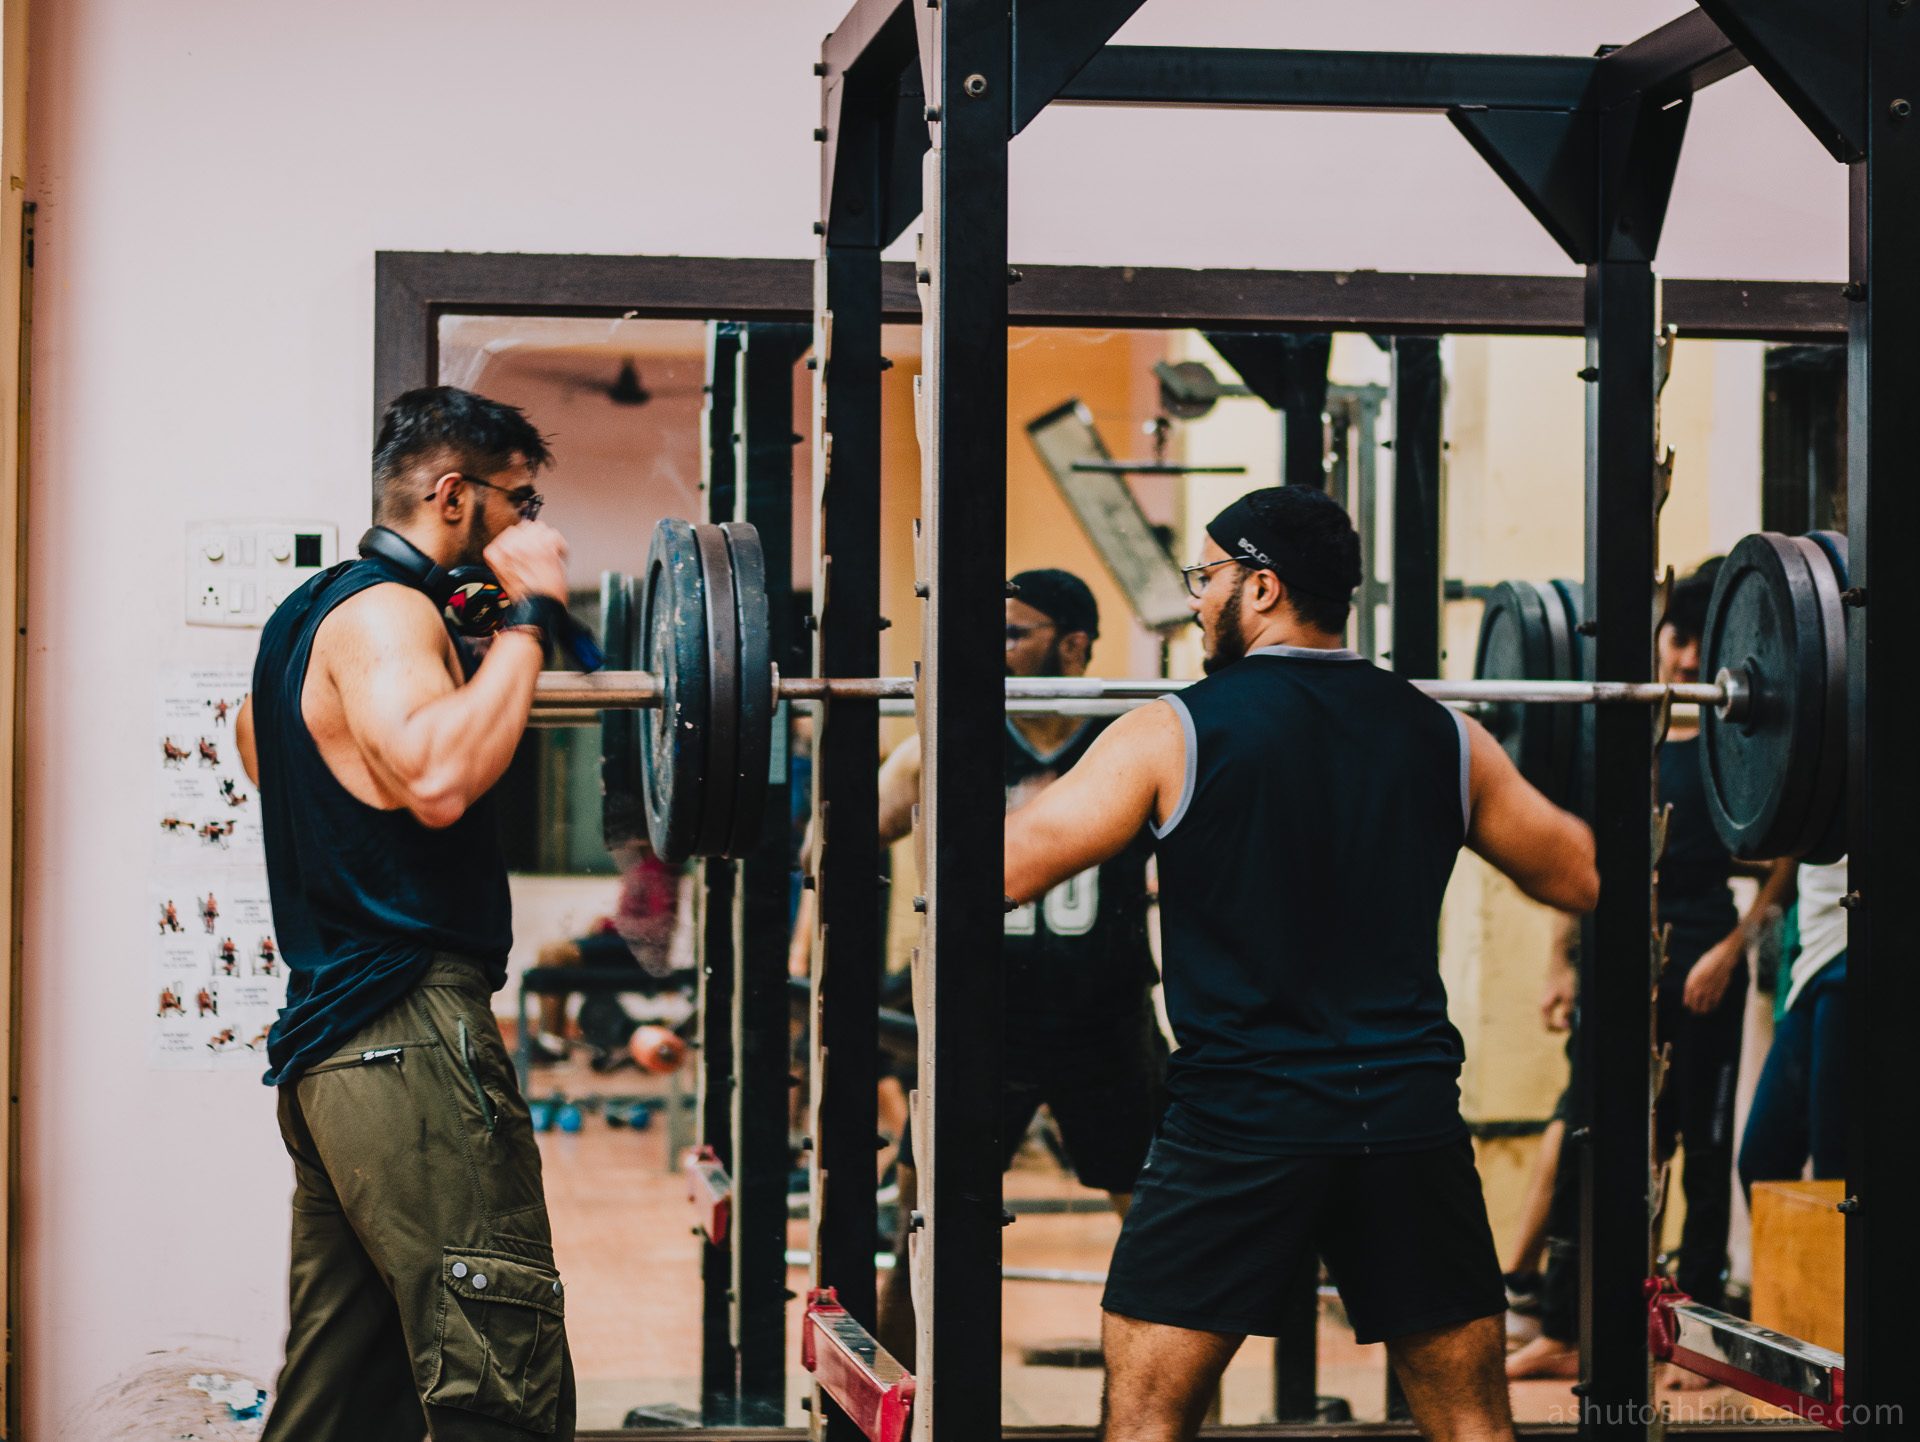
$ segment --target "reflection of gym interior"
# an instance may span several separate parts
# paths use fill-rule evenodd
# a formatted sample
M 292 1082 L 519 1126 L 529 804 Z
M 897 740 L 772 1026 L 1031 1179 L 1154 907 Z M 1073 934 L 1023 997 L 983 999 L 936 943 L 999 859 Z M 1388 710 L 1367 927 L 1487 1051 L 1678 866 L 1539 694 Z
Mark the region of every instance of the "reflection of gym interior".
M 1150 826 L 1128 830 L 1132 1034 L 1077 1032 L 1047 944 L 1103 964 L 1102 868 L 1014 895 L 1007 838 L 1108 729 L 1156 713 L 1188 749 L 1181 814 L 1203 784 L 1187 696 L 1214 679 L 1218 589 L 1286 569 L 1208 526 L 1268 488 L 1304 487 L 1351 519 L 1359 562 L 1337 654 L 1447 707 L 1468 841 L 1476 776 L 1511 774 L 1590 834 L 1597 901 L 1556 911 L 1470 844 L 1431 889 L 1442 1023 L 1459 1044 L 1457 1174 L 1478 1187 L 1499 1269 L 1482 1400 L 1523 1438 L 1908 1437 L 1919 1401 L 1910 1022 L 1920 998 L 1891 878 L 1920 870 L 1907 704 L 1920 592 L 1902 548 L 1918 533 L 1920 284 L 1917 7 L 1808 0 L 1355 0 L 737 0 L 728 6 L 340 0 L 322 7 L 0 1 L 0 613 L 8 815 L 3 1439 L 285 1439 L 271 1419 L 301 1293 L 281 1095 L 261 1084 L 290 969 L 236 720 L 277 609 L 381 523 L 367 463 L 388 406 L 419 387 L 452 387 L 520 411 L 552 448 L 525 494 L 461 469 L 476 516 L 538 517 L 567 541 L 566 626 L 524 621 L 550 650 L 491 805 L 512 900 L 506 980 L 459 1034 L 456 1108 L 530 1118 L 552 1232 L 486 1264 L 431 1251 L 435 1319 L 468 1320 L 488 1438 L 554 1436 L 565 1350 L 581 1437 L 884 1442 L 1142 1438 L 1102 1412 L 1123 1361 L 1107 1288 L 1141 1229 L 1182 1066 L 1180 915 Z M 1168 1436 L 1415 1438 L 1437 1384 L 1395 1364 L 1338 1262 L 1316 1244 Z M 1357 912 L 1411 915 L 1406 876 L 1382 863 Z M 360 1053 L 367 1080 L 423 1075 L 410 1040 Z M 1121 1100 L 1073 1081 L 1128 1065 Z
M 702 927 L 702 860 L 676 870 L 670 977 L 641 991 L 552 997 L 536 990 L 613 932 L 622 883 L 601 836 L 600 727 L 555 724 L 530 729 L 506 783 L 516 825 L 514 975 L 496 1007 L 525 1072 L 546 1165 L 560 1267 L 569 1272 L 584 1426 L 694 1426 L 702 1416 L 702 1334 L 673 1320 L 700 1297 L 706 1192 L 690 1207 L 687 1153 L 699 1145 Z M 1351 624 L 1354 647 L 1391 666 L 1395 352 L 1366 334 L 1250 338 L 1191 330 L 1023 328 L 1009 336 L 1007 573 L 1057 565 L 1085 577 L 1102 609 L 1090 674 L 1194 676 L 1199 657 L 1190 631 L 1146 625 L 1103 546 L 1117 543 L 1076 509 L 1066 447 L 1136 468 L 1117 473 L 1157 545 L 1184 558 L 1205 518 L 1238 493 L 1306 468 L 1362 521 L 1368 576 Z M 446 316 L 439 317 L 441 377 L 525 407 L 555 437 L 554 523 L 581 539 L 575 612 L 599 620 L 591 556 L 618 570 L 662 515 L 692 513 L 714 466 L 733 464 L 738 420 L 713 398 L 739 379 L 737 327 L 726 322 Z M 1445 493 L 1442 676 L 1524 675 L 1540 639 L 1513 618 L 1528 597 L 1581 570 L 1582 343 L 1575 338 L 1462 335 L 1439 341 Z M 1844 349 L 1836 345 L 1678 339 L 1660 404 L 1663 434 L 1674 448 L 1673 488 L 1660 515 L 1661 556 L 1682 576 L 1752 529 L 1800 533 L 1843 526 Z M 1473 857 L 1463 857 L 1448 896 L 1441 952 L 1451 1011 L 1468 1042 L 1461 1097 L 1503 1262 L 1539 1252 L 1555 1106 L 1567 1081 L 1566 1036 L 1543 1025 L 1541 997 L 1561 935 L 1555 918 Z M 1007 1426 L 1090 1425 L 1098 1414 L 1100 1282 L 1118 1225 L 1104 1194 L 1082 1187 L 1043 1107 L 1008 1174 L 1001 1413 Z M 917 327 L 884 328 L 881 605 L 900 618 L 881 637 L 881 675 L 907 674 L 917 653 L 910 520 L 920 495 L 911 401 L 921 366 Z M 1805 1325 L 1795 1278 L 1809 1240 L 1795 1224 L 1834 1184 L 1783 1178 L 1762 1188 L 1760 1229 L 1740 1196 L 1727 1234 L 1727 1306 L 1782 1331 Z M 796 1362 L 808 1266 L 806 1007 L 791 1006 L 793 1100 L 787 1115 L 786 1364 L 769 1420 L 804 1426 L 811 1379 Z M 1316 1284 L 1312 1421 L 1387 1422 L 1394 1413 L 1384 1348 L 1355 1344 L 1333 1285 Z M 1788 973 L 1778 907 L 1754 937 L 1733 1117 L 1743 1128 Z M 883 1008 L 910 1029 L 916 851 L 908 838 L 886 851 Z M 789 341 L 791 450 L 793 616 L 809 612 L 810 347 Z M 796 702 L 785 721 L 789 827 L 782 914 L 801 923 L 813 716 Z M 1274 1422 L 1283 1346 L 1254 1339 L 1229 1366 L 1212 1417 L 1223 1426 Z M 904 1089 L 893 1085 L 876 1102 L 877 1267 L 892 1269 Z M 1700 1421 L 1740 1420 L 1754 1404 L 1738 1390 L 1663 1370 L 1671 1411 Z M 1575 1376 L 1516 1380 L 1515 1418 L 1543 1424 L 1573 1416 Z M 1659 1262 L 1670 1266 L 1685 1228 L 1685 1195 L 1673 1185 L 1659 1219 Z M 1525 1292 L 1507 1324 L 1516 1351 L 1539 1332 Z M 896 1074 L 911 1076 L 911 1032 L 882 1034 Z M 882 719 L 883 752 L 911 733 L 910 713 Z M 1738 902 L 1752 901 L 1763 867 L 1731 881 Z M 805 991 L 805 938 L 793 951 L 795 997 Z M 803 674 L 809 658 L 794 645 L 781 674 Z

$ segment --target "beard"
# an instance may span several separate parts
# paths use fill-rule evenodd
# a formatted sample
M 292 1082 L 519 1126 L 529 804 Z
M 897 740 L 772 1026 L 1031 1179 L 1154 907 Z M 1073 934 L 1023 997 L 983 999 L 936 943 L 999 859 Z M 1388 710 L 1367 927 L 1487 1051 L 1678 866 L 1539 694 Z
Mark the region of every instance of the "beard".
M 479 566 L 484 564 L 484 552 L 488 542 L 484 522 L 484 507 L 476 507 L 471 516 L 466 538 L 455 564 L 462 566 Z
M 1211 643 L 1203 659 L 1203 673 L 1210 676 L 1245 657 L 1246 647 L 1242 623 L 1241 588 L 1236 587 L 1222 607 L 1212 633 L 1205 638 Z
M 1062 654 L 1058 634 L 1039 663 L 1039 670 L 1032 674 L 1038 676 L 1060 676 L 1064 674 Z M 1016 675 L 1011 666 L 1006 666 L 1006 675 L 1010 677 Z

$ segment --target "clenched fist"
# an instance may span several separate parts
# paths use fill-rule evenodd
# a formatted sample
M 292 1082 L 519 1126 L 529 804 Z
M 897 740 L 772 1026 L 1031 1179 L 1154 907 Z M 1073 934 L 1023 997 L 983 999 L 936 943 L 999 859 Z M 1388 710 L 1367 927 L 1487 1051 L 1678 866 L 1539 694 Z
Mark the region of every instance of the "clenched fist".
M 482 556 L 511 600 L 518 601 L 542 594 L 565 604 L 568 598 L 567 564 L 568 546 L 559 532 L 542 521 L 523 521 L 506 529 L 488 545 Z

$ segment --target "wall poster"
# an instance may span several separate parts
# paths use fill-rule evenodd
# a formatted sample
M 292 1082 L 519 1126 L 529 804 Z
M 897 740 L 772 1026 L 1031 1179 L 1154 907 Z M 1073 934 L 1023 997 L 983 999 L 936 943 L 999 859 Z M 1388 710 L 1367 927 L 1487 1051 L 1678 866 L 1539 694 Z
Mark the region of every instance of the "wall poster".
M 239 758 L 234 735 L 235 716 L 251 685 L 251 666 L 173 666 L 161 670 L 153 761 L 157 772 L 155 862 L 150 889 L 149 963 L 144 1001 L 151 1013 L 149 1059 L 155 1069 L 266 1070 L 266 1034 L 286 998 L 286 970 L 274 933 L 265 869 L 259 800 Z

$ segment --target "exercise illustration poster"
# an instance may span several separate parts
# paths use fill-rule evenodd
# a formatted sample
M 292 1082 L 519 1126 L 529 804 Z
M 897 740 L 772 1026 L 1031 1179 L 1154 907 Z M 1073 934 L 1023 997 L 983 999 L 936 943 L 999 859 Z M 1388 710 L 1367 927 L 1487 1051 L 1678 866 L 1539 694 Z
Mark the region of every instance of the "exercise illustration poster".
M 155 750 L 157 782 L 155 861 L 147 915 L 149 959 L 142 1003 L 150 1017 L 150 1063 L 154 1068 L 264 1071 L 266 1035 L 286 997 L 286 972 L 274 930 L 264 866 L 257 794 L 239 759 L 234 741 L 235 717 L 250 685 L 250 667 L 175 667 L 161 675 Z
M 162 676 L 153 760 L 157 776 L 157 861 L 159 865 L 264 865 L 259 800 L 240 760 L 234 734 L 239 707 L 251 685 L 250 667 L 170 667 Z

